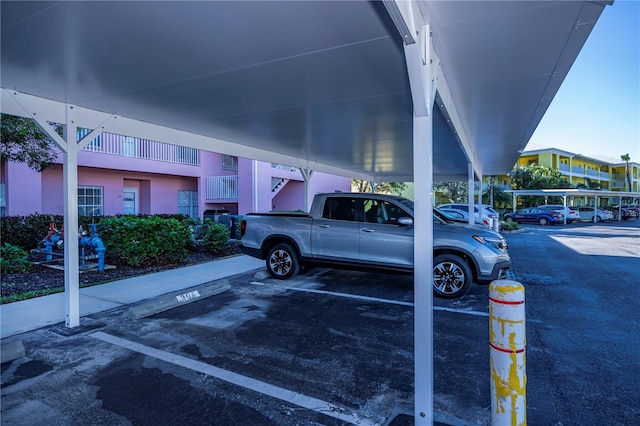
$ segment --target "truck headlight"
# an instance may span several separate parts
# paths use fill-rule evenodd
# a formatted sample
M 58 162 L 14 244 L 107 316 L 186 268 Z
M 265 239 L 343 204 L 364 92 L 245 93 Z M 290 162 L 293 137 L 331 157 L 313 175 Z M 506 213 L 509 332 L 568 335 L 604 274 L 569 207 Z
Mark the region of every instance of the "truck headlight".
M 483 236 L 474 235 L 473 238 L 482 244 L 499 251 L 505 252 L 508 248 L 507 241 L 502 238 L 490 236 L 486 236 L 482 237 Z

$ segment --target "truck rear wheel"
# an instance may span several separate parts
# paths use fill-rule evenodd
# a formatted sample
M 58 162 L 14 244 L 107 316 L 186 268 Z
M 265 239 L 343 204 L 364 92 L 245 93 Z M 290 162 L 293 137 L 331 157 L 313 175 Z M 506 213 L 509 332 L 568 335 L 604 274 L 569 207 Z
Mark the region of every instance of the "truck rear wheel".
M 469 291 L 473 279 L 471 270 L 469 266 L 461 257 L 451 254 L 442 254 L 434 257 L 433 268 L 433 285 L 435 294 L 441 297 L 448 298 L 457 298 L 463 296 Z
M 280 279 L 287 279 L 292 277 L 298 273 L 300 269 L 300 265 L 296 251 L 291 245 L 284 243 L 280 243 L 271 248 L 266 259 L 266 266 L 268 271 L 273 278 Z

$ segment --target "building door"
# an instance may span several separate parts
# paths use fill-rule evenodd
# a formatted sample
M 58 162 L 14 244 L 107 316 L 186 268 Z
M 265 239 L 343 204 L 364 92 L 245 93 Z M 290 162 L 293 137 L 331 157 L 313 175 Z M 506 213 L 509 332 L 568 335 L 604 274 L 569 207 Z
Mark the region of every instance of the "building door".
M 138 188 L 125 187 L 123 190 L 123 214 L 126 215 L 130 214 L 134 215 L 138 214 L 139 210 L 138 203 Z

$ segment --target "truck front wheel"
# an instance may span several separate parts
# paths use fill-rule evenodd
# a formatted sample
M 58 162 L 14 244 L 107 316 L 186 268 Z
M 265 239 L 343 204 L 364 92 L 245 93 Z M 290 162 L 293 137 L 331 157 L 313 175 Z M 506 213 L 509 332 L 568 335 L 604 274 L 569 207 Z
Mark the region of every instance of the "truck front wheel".
M 284 243 L 280 243 L 271 248 L 266 259 L 266 266 L 268 271 L 273 278 L 280 279 L 287 279 L 295 275 L 299 272 L 300 268 L 297 252 L 288 244 Z
M 433 268 L 433 285 L 435 294 L 441 297 L 448 298 L 455 298 L 463 296 L 469 291 L 473 279 L 471 270 L 469 266 L 461 257 L 451 254 L 442 254 L 434 257 Z

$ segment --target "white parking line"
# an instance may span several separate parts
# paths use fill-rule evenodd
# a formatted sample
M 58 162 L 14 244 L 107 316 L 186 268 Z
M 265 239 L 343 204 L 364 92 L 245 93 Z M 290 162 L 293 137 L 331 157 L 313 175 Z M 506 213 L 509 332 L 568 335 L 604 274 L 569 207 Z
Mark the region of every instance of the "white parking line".
M 334 292 L 321 290 L 282 286 L 278 285 L 277 287 L 287 290 L 303 292 L 329 295 L 346 298 L 375 302 L 399 305 L 411 307 L 414 307 L 414 303 L 395 300 L 378 298 L 358 295 Z M 470 310 L 458 309 L 434 306 L 433 311 L 443 311 L 478 316 L 489 317 L 489 313 Z M 269 284 L 266 283 L 254 281 L 250 284 L 264 286 Z
M 98 331 L 90 335 L 96 339 L 176 365 L 187 368 L 250 390 L 329 416 L 356 425 L 374 425 L 374 423 L 362 418 L 347 408 L 336 405 L 264 382 L 219 368 L 205 363 L 172 353 L 160 350 Z

